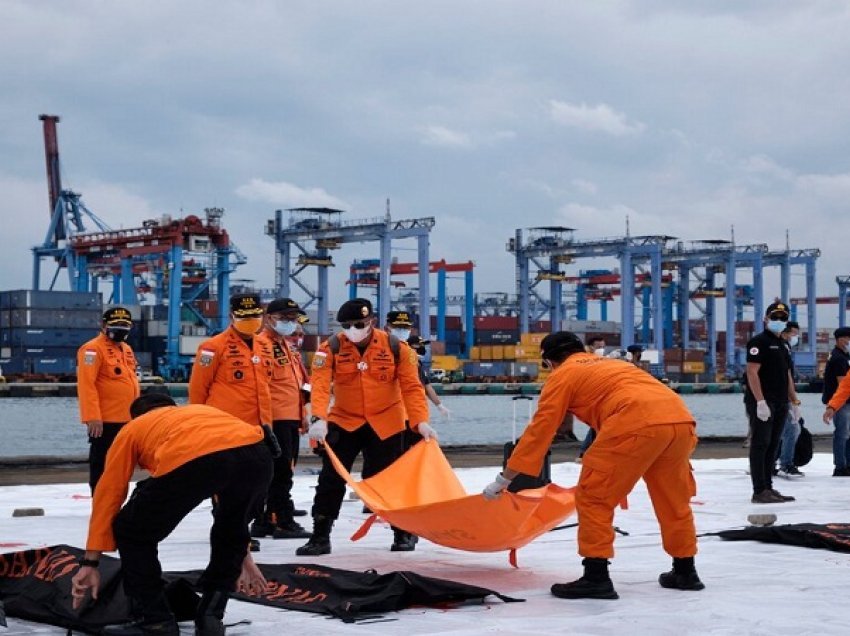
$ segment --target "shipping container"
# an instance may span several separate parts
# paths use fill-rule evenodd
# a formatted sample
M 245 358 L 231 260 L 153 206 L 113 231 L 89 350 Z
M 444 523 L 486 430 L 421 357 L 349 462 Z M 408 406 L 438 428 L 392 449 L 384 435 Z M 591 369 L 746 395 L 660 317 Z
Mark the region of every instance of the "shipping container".
M 446 329 L 458 330 L 462 330 L 462 320 L 460 316 L 445 316 L 445 323 Z M 432 332 L 435 332 L 437 328 L 437 316 L 430 316 L 430 327 Z
M 458 344 L 449 344 L 445 345 L 444 350 L 444 354 L 462 357 L 465 355 L 465 345 L 462 343 Z
M 2 316 L 8 320 L 2 327 L 14 329 L 30 327 L 45 328 L 62 328 L 73 329 L 100 328 L 102 324 L 102 313 L 99 309 L 94 311 L 90 310 L 73 309 L 69 310 L 61 309 L 54 310 L 44 309 L 12 309 L 7 312 L 2 312 Z
M 545 333 L 539 333 L 532 332 L 521 334 L 520 339 L 520 344 L 524 346 L 531 345 L 539 347 L 541 341 L 549 334 Z
M 519 330 L 519 321 L 518 317 L 512 316 L 476 316 L 473 321 L 475 330 Z
M 516 351 L 517 345 L 513 344 L 509 344 L 505 345 L 502 345 L 503 352 L 502 353 L 502 359 L 507 361 L 516 359 Z
M 207 336 L 201 336 L 181 335 L 179 338 L 179 354 L 182 355 L 194 356 L 200 344 L 206 340 Z
M 564 320 L 561 324 L 561 329 L 575 333 L 581 332 L 590 335 L 601 333 L 621 333 L 621 327 L 620 323 L 613 321 L 573 320 Z
M 503 362 L 469 362 L 464 365 L 464 374 L 469 378 L 486 378 L 507 377 L 507 365 Z
M 480 360 L 481 358 L 481 350 L 480 346 L 473 346 L 470 353 L 470 359 L 473 360 Z
M 508 371 L 507 375 L 510 377 L 531 381 L 537 378 L 539 370 L 539 366 L 537 363 L 521 362 L 513 362 L 508 365 Z
M 0 375 L 9 376 L 33 372 L 33 360 L 20 357 L 15 358 L 7 357 L 0 357 Z
M 479 329 L 474 332 L 474 339 L 477 344 L 487 345 L 488 344 L 516 344 L 519 340 L 520 335 L 518 330 L 483 330 Z
M 22 347 L 31 346 L 79 346 L 100 334 L 100 329 L 60 329 L 38 328 L 18 328 L 16 329 L 7 329 L 0 331 L 0 346 Z
M 530 323 L 529 328 L 529 332 L 546 333 L 551 333 L 551 321 L 546 320 L 544 321 L 534 321 Z
M 497 345 L 489 345 L 490 355 L 490 359 L 495 361 L 499 361 L 504 360 L 504 345 Z
M 524 359 L 540 359 L 540 349 L 539 345 L 533 345 L 521 344 L 514 346 L 514 352 L 512 358 L 517 360 Z
M 459 344 L 464 341 L 464 332 L 459 330 L 450 330 L 446 329 L 444 341 L 447 344 Z M 436 336 L 436 332 L 432 332 L 432 336 Z
M 46 357 L 42 358 L 33 358 L 33 372 L 37 373 L 60 376 L 65 375 L 72 375 L 76 374 L 76 359 L 65 357 Z
M 448 371 L 454 371 L 462 367 L 461 361 L 455 355 L 432 355 L 431 364 L 431 369 L 438 368 Z
M 434 340 L 436 341 L 432 341 L 430 347 L 432 356 L 437 355 L 444 355 L 448 346 L 453 346 L 457 347 L 460 345 L 448 345 L 443 342 Z
M 32 358 L 39 357 L 76 357 L 78 347 L 65 347 L 29 346 L 31 347 L 12 348 L 12 356 L 15 357 L 19 355 Z
M 0 293 L 0 309 L 25 309 L 29 308 L 36 309 L 63 310 L 92 310 L 100 313 L 102 305 L 101 297 L 98 292 L 82 292 L 35 290 L 13 290 Z

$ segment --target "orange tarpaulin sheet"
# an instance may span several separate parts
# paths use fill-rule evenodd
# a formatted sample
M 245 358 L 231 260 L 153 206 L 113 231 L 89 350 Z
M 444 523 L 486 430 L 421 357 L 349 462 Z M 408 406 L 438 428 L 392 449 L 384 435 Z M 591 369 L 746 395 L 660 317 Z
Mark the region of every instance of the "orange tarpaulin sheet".
M 486 501 L 482 494 L 468 495 L 436 442 L 419 442 L 385 470 L 365 480 L 357 481 L 347 472 L 328 446 L 324 447 L 335 468 L 372 511 L 392 525 L 441 545 L 462 550 L 484 552 L 507 550 L 515 551 L 556 526 L 575 510 L 574 491 L 551 483 L 541 488 L 514 493 L 504 492 L 496 501 Z M 364 535 L 374 520 L 374 516 L 351 538 L 355 540 Z

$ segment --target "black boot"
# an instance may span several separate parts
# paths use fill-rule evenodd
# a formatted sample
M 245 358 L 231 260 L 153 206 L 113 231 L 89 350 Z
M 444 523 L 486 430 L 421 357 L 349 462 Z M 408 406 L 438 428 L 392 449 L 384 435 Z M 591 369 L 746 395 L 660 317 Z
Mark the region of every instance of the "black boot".
M 330 533 L 333 525 L 334 520 L 324 516 L 319 515 L 314 518 L 314 525 L 312 534 L 308 542 L 304 545 L 296 549 L 296 555 L 303 556 L 316 556 L 331 553 Z
M 272 534 L 273 539 L 287 539 L 310 538 L 311 534 L 290 516 L 284 515 L 279 515 L 277 525 Z
M 221 590 L 205 591 L 198 606 L 195 621 L 195 632 L 196 636 L 224 636 L 225 632 L 223 621 L 225 610 L 229 595 L 226 591 Z
M 659 584 L 664 588 L 684 590 L 702 590 L 706 586 L 701 582 L 695 569 L 694 557 L 680 558 L 673 557 L 673 570 L 663 573 L 659 577 Z
M 175 618 L 170 609 L 163 593 L 157 597 L 144 603 L 137 599 L 131 599 L 132 612 L 139 617 L 128 623 L 116 625 L 109 625 L 103 628 L 101 633 L 110 636 L 179 636 L 179 628 Z
M 414 551 L 418 538 L 417 536 L 397 528 L 393 528 L 394 536 L 394 540 L 390 549 L 392 551 Z
M 263 538 L 272 535 L 276 526 L 276 519 L 274 514 L 267 512 L 260 518 L 254 520 L 250 526 L 250 536 L 256 538 Z
M 620 598 L 614 588 L 608 573 L 608 559 L 596 558 L 585 558 L 582 563 L 584 567 L 584 573 L 582 577 L 573 582 L 561 584 L 554 584 L 551 588 L 551 592 L 555 597 L 571 599 L 585 598 L 606 599 L 615 599 Z

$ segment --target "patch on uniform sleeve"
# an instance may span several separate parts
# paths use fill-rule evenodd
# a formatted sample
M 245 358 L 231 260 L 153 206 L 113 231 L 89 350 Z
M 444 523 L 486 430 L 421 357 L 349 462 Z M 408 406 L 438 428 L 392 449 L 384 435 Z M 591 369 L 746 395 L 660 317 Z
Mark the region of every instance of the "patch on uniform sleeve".
M 199 353 L 199 362 L 200 366 L 206 367 L 211 365 L 215 355 L 215 351 L 201 349 Z
M 749 354 L 755 356 L 759 354 L 759 350 L 758 347 L 754 347 L 756 346 L 752 347 L 751 347 L 749 351 Z
M 317 351 L 314 355 L 312 365 L 315 368 L 320 368 L 325 366 L 327 355 L 327 353 L 322 351 Z
M 410 350 L 409 348 L 408 359 L 409 363 L 413 365 L 417 365 L 418 361 L 418 357 L 416 352 L 411 348 Z
M 84 357 L 83 362 L 87 365 L 94 365 L 96 360 L 97 352 L 96 350 L 84 350 Z

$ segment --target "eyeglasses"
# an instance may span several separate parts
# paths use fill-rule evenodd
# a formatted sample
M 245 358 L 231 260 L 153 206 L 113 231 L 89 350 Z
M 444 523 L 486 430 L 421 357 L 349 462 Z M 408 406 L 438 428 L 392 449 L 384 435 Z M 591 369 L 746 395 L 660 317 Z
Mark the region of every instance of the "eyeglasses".
M 355 322 L 341 322 L 340 324 L 343 329 L 347 330 L 352 328 L 361 329 L 365 328 L 368 324 L 364 321 L 359 321 Z
M 544 369 L 552 371 L 551 370 L 553 369 L 553 365 L 552 361 L 546 358 L 542 358 L 542 362 L 541 363 Z
M 784 313 L 775 313 L 768 316 L 769 321 L 770 320 L 787 321 L 788 319 L 788 315 Z

